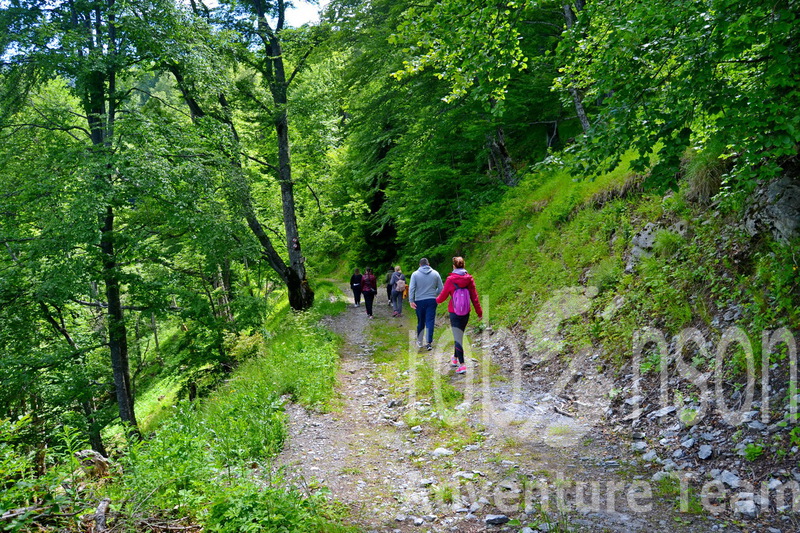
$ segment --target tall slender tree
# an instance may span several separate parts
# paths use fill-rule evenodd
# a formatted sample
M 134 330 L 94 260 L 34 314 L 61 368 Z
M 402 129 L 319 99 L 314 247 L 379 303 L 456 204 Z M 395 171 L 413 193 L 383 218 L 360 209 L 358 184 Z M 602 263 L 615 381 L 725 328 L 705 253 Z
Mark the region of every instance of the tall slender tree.
M 243 166 L 239 158 L 243 157 L 264 167 L 276 177 L 280 188 L 285 247 L 288 261 L 282 259 L 257 216 L 249 186 L 241 172 L 237 171 L 238 191 L 237 206 L 242 210 L 249 226 L 261 244 L 265 258 L 287 287 L 291 308 L 298 310 L 307 309 L 313 304 L 314 294 L 308 282 L 297 219 L 289 126 L 290 86 L 303 66 L 314 45 L 313 38 L 304 52 L 299 53 L 291 70 L 288 66 L 283 47 L 283 37 L 286 32 L 286 11 L 289 6 L 285 1 L 252 0 L 248 2 L 223 3 L 228 11 L 221 12 L 221 20 L 241 37 L 241 46 L 236 52 L 237 58 L 255 70 L 266 86 L 271 102 L 260 100 L 250 91 L 244 91 L 240 96 L 255 100 L 255 104 L 268 114 L 275 137 L 276 160 L 271 163 L 239 153 L 234 154 L 234 166 Z M 195 116 L 203 116 L 208 113 L 197 94 L 192 89 L 183 72 L 183 65 L 174 63 L 171 67 Z M 235 146 L 240 146 L 240 139 L 235 127 L 229 97 L 223 93 L 217 100 L 223 111 L 215 116 L 229 126 Z M 196 3 L 194 7 L 197 16 L 212 17 L 212 11 Z
M 133 428 L 137 428 L 129 369 L 127 335 L 122 299 L 123 284 L 117 256 L 120 244 L 117 229 L 117 200 L 114 193 L 115 185 L 121 179 L 120 170 L 114 163 L 115 145 L 115 130 L 121 95 L 117 88 L 118 76 L 132 61 L 132 50 L 118 31 L 118 7 L 113 0 L 97 1 L 69 1 L 44 4 L 37 2 L 16 2 L 2 12 L 8 32 L 3 53 L 9 58 L 9 70 L 33 65 L 38 74 L 31 80 L 44 80 L 61 75 L 70 81 L 72 91 L 80 102 L 84 125 L 65 125 L 45 115 L 39 124 L 27 127 L 61 128 L 85 133 L 87 140 L 86 153 L 93 174 L 91 186 L 99 201 L 95 218 L 100 265 L 100 279 L 104 285 L 107 335 L 120 418 Z

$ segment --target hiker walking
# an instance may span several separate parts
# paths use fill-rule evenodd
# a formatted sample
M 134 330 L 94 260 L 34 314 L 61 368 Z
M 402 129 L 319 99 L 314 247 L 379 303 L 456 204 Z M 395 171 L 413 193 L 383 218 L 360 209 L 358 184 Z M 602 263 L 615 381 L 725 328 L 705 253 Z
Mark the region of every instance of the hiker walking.
M 465 269 L 465 263 L 463 257 L 453 257 L 453 270 L 446 279 L 443 289 L 436 299 L 437 304 L 442 303 L 450 296 L 448 308 L 453 336 L 455 343 L 455 352 L 450 365 L 456 368 L 456 374 L 462 374 L 467 372 L 464 358 L 463 341 L 464 331 L 468 323 L 470 311 L 470 302 L 475 309 L 478 319 L 482 318 L 482 310 L 473 277 Z
M 395 317 L 402 316 L 402 308 L 403 294 L 406 288 L 406 279 L 399 265 L 397 265 L 390 281 L 392 286 L 391 299 L 393 306 L 393 312 L 392 316 Z
M 421 258 L 419 262 L 419 268 L 412 273 L 409 285 L 409 301 L 411 308 L 416 311 L 417 319 L 417 347 L 423 347 L 423 330 L 427 329 L 427 341 L 424 345 L 428 351 L 432 350 L 432 343 L 437 303 L 436 298 L 442 291 L 443 285 L 441 277 L 437 271 L 431 268 L 427 258 Z
M 371 320 L 373 317 L 373 303 L 377 290 L 377 282 L 375 277 L 371 268 L 367 266 L 361 280 L 361 292 L 363 296 L 367 315 Z
M 355 307 L 359 307 L 362 293 L 361 288 L 362 276 L 359 269 L 357 267 L 350 279 L 350 285 L 353 292 L 354 297 L 354 301 Z
M 385 283 L 388 305 L 392 305 L 391 295 L 392 291 L 392 277 L 394 273 L 394 269 L 390 267 L 385 277 Z

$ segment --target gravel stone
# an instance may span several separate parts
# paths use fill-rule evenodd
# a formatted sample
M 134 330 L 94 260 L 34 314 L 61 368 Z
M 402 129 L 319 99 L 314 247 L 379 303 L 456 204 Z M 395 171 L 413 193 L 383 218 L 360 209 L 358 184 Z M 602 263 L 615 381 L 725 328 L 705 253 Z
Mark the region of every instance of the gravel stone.
M 698 452 L 698 457 L 703 460 L 709 459 L 713 454 L 713 447 L 710 445 L 701 445 Z
M 502 514 L 496 515 L 487 515 L 484 520 L 487 525 L 501 525 L 509 522 L 508 516 Z

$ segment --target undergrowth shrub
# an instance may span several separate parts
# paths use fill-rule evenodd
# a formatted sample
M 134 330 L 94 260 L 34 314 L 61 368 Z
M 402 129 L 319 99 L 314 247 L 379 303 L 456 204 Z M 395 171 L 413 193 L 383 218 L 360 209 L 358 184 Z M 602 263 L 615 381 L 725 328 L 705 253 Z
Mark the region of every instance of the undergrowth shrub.
M 229 487 L 223 487 L 216 493 L 210 506 L 205 529 L 212 532 L 224 533 L 290 531 L 303 532 L 343 532 L 349 530 L 331 521 L 340 516 L 335 506 L 328 502 L 325 492 L 305 493 L 295 488 L 286 489 L 282 479 L 271 479 L 265 483 L 257 483 L 251 480 Z
M 327 290 L 318 291 L 318 304 L 309 312 L 293 312 L 284 305 L 275 310 L 260 330 L 248 335 L 231 336 L 226 340 L 227 348 L 241 362 L 235 372 L 208 397 L 193 402 L 185 401 L 173 408 L 172 413 L 147 440 L 130 446 L 122 461 L 125 475 L 121 482 L 108 489 L 113 499 L 131 501 L 130 507 L 148 515 L 163 514 L 176 518 L 188 515 L 208 531 L 341 531 L 336 522 L 341 518 L 320 494 L 298 491 L 273 472 L 271 460 L 282 449 L 286 436 L 286 423 L 283 403 L 285 394 L 310 407 L 324 408 L 333 395 L 338 359 L 339 338 L 321 325 L 322 315 L 338 312 L 345 306 Z
M 37 473 L 36 451 L 21 441 L 21 437 L 31 426 L 31 417 L 24 417 L 16 421 L 0 420 L 0 516 L 5 516 L 1 523 L 4 531 L 14 532 L 72 530 L 77 528 L 80 515 L 90 510 L 97 502 L 92 486 L 85 483 L 85 476 L 75 456 L 75 452 L 89 447 L 81 439 L 79 431 L 69 427 L 62 428 L 47 451 L 46 461 L 39 466 L 45 471 Z
M 772 242 L 754 254 L 754 273 L 753 280 L 746 288 L 749 297 L 746 306 L 749 316 L 754 322 L 753 326 L 756 331 L 784 326 L 795 327 L 800 323 L 800 308 L 797 304 L 800 299 L 800 254 L 796 251 L 800 249 L 800 241 L 787 244 Z
M 664 229 L 657 231 L 654 238 L 653 247 L 653 252 L 660 257 L 665 258 L 675 256 L 684 244 L 686 239 L 681 235 L 679 233 Z
M 686 151 L 682 159 L 681 164 L 685 179 L 686 198 L 691 201 L 695 201 L 703 204 L 707 203 L 719 192 L 723 177 L 730 166 L 726 160 L 721 158 L 725 147 L 713 143 L 700 152 L 692 148 Z
M 616 257 L 610 256 L 603 259 L 592 269 L 589 277 L 592 284 L 601 292 L 617 284 L 622 274 L 622 265 Z

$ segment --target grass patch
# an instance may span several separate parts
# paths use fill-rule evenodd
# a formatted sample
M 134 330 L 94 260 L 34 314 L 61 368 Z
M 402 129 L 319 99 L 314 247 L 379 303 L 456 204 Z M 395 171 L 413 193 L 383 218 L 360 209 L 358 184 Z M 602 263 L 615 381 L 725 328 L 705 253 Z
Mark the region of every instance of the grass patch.
M 292 312 L 285 306 L 276 306 L 261 329 L 250 334 L 231 337 L 226 341 L 228 352 L 242 358 L 241 364 L 220 387 L 203 400 L 181 402 L 146 441 L 129 446 L 122 462 L 125 475 L 120 482 L 105 489 L 115 501 L 126 499 L 133 507 L 148 513 L 187 516 L 209 531 L 234 532 L 250 530 L 343 531 L 341 509 L 329 503 L 324 491 L 294 488 L 271 470 L 270 461 L 281 449 L 286 436 L 285 416 L 282 405 L 286 395 L 310 407 L 325 409 L 333 396 L 340 339 L 319 324 L 323 315 L 341 312 L 346 306 L 336 296 L 338 290 L 332 284 L 317 291 L 318 303 L 311 311 L 300 313 Z
M 380 373 L 395 390 L 400 390 L 408 397 L 423 402 L 420 409 L 406 413 L 405 420 L 410 427 L 426 423 L 441 429 L 449 427 L 462 425 L 464 418 L 462 414 L 454 411 L 453 407 L 463 401 L 464 395 L 453 386 L 448 375 L 442 375 L 436 370 L 433 356 L 428 353 L 420 353 L 414 344 L 409 342 L 407 331 L 389 323 L 380 323 L 375 321 L 370 329 L 370 339 L 375 349 L 372 357 L 374 361 L 381 364 Z
M 573 430 L 569 426 L 559 425 L 554 425 L 549 427 L 547 431 L 548 435 L 553 436 L 567 436 L 572 434 Z

